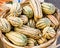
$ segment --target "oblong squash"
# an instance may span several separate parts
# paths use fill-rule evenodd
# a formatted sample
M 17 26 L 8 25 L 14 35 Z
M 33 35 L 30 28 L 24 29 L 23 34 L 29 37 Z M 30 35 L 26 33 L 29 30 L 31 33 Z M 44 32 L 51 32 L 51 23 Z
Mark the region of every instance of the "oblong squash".
M 26 24 L 28 21 L 28 17 L 25 15 L 21 15 L 20 18 L 23 22 L 23 24 Z
M 28 18 L 32 18 L 33 16 L 33 12 L 32 8 L 28 5 L 26 6 L 24 6 L 23 9 L 23 14 L 27 16 Z
M 36 23 L 36 27 L 39 29 L 44 29 L 46 26 L 50 26 L 51 25 L 51 21 L 47 18 L 43 18 L 41 19 Z
M 0 30 L 3 32 L 9 32 L 11 29 L 10 23 L 4 18 L 0 18 Z
M 14 44 L 20 46 L 25 46 L 27 43 L 27 37 L 25 35 L 16 33 L 17 32 L 11 31 L 8 33 L 6 33 L 6 37 Z
M 53 38 L 54 36 L 55 38 L 56 33 L 54 29 L 51 27 L 48 27 L 44 28 L 42 32 L 43 32 L 43 37 L 49 39 Z
M 29 26 L 33 28 L 35 28 L 35 21 L 32 19 L 30 19 L 27 24 Z
M 23 22 L 19 17 L 9 16 L 8 15 L 7 19 L 11 24 L 12 26 L 17 27 L 21 27 L 23 24 Z
M 20 28 L 15 28 L 15 31 L 26 35 L 29 37 L 36 39 L 39 39 L 40 38 L 39 34 L 40 36 L 41 32 L 39 29 L 32 28 L 28 26 L 24 25 Z
M 49 3 L 47 3 L 43 2 L 42 5 L 42 9 L 45 14 L 51 14 L 55 13 L 56 8 L 53 4 Z
M 27 45 L 30 46 L 35 46 L 37 44 L 36 40 L 32 38 L 28 38 L 27 44 L 28 43 Z
M 34 12 L 34 19 L 36 22 L 41 18 L 43 17 L 41 5 L 39 0 L 38 1 L 36 0 L 30 0 L 30 4 Z
M 14 2 L 16 3 L 13 3 L 10 10 L 10 14 L 13 16 L 17 16 L 21 15 L 22 11 L 22 7 L 21 7 L 20 3 Z
M 53 23 L 54 24 L 56 25 L 54 26 L 58 26 L 59 24 L 58 20 L 54 17 L 56 16 L 51 15 L 47 15 L 47 16 Z

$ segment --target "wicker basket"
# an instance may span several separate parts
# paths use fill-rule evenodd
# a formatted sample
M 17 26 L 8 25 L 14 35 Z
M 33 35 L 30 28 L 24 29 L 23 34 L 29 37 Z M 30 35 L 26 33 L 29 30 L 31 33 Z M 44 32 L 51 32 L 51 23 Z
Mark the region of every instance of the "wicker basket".
M 8 41 L 6 39 L 2 34 L 0 30 L 0 37 L 2 41 L 3 45 L 3 48 L 56 48 L 60 46 L 60 44 L 56 45 L 58 37 L 60 36 L 60 31 L 58 29 L 57 34 L 57 36 L 51 40 L 45 43 L 38 46 L 30 47 L 31 46 L 21 47 L 14 45 Z
M 3 35 L 1 31 L 0 32 L 0 39 L 2 40 L 3 46 L 5 48 L 56 48 L 60 46 L 60 44 L 56 45 L 58 37 L 60 36 L 60 26 L 57 30 L 57 34 L 56 37 L 55 37 L 49 41 L 45 43 L 38 46 L 34 46 L 34 47 L 29 46 L 21 47 L 14 45 L 8 41 L 6 39 Z M 60 21 L 60 12 L 58 8 L 57 12 L 57 16 L 55 17 L 59 20 L 57 21 Z

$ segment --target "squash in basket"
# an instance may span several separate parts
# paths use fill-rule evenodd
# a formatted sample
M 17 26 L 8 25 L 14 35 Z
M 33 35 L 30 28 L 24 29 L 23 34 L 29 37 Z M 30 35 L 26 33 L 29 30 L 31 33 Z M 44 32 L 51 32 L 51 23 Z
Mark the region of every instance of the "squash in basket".
M 48 41 L 46 40 L 48 39 L 41 37 L 38 41 L 37 39 L 38 43 L 38 44 L 42 44 Z
M 27 37 L 25 35 L 16 33 L 17 32 L 11 31 L 8 33 L 6 33 L 6 37 L 14 44 L 20 46 L 25 46 L 27 43 Z
M 26 6 L 24 6 L 23 9 L 23 14 L 27 16 L 28 18 L 32 18 L 33 16 L 33 12 L 32 8 L 28 5 Z
M 27 35 L 27 36 L 35 39 L 39 39 L 41 37 L 40 34 L 41 36 L 41 31 L 38 29 L 32 28 L 28 26 L 24 25 L 20 28 L 15 28 L 15 31 L 19 33 L 21 33 Z
M 55 30 L 51 27 L 48 27 L 44 28 L 42 32 L 43 32 L 43 37 L 48 39 L 52 39 L 56 34 Z
M 46 2 L 42 3 L 42 9 L 45 14 L 51 14 L 55 13 L 56 8 L 53 4 L 49 3 L 44 3 Z
M 50 26 L 51 25 L 51 21 L 47 18 L 43 18 L 41 19 L 36 23 L 36 27 L 39 29 L 44 29 L 46 26 Z
M 28 17 L 25 15 L 21 15 L 20 18 L 23 22 L 23 24 L 29 23 L 28 22 Z
M 35 28 L 35 21 L 32 19 L 30 19 L 27 24 L 29 26 L 33 28 Z
M 10 10 L 10 14 L 13 16 L 17 16 L 21 15 L 22 11 L 22 7 L 21 7 L 20 3 L 13 3 Z
M 9 32 L 11 29 L 10 23 L 4 18 L 0 18 L 0 30 L 3 32 Z
M 37 45 L 36 39 L 35 41 L 33 38 L 28 38 L 27 45 L 29 46 L 33 46 Z
M 30 0 L 30 4 L 33 10 L 34 14 L 34 19 L 36 22 L 43 17 L 43 15 L 41 5 L 39 0 L 38 1 L 36 0 Z
M 7 19 L 11 24 L 12 26 L 17 27 L 21 27 L 23 25 L 23 21 L 18 17 L 8 16 Z

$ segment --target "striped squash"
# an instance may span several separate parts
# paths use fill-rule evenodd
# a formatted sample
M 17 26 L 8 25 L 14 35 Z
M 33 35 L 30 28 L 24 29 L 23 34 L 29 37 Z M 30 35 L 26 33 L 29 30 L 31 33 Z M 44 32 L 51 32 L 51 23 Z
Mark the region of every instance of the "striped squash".
M 27 37 L 25 35 L 16 33 L 17 32 L 11 31 L 8 33 L 6 33 L 6 37 L 14 44 L 20 46 L 25 46 L 27 43 Z
M 42 3 L 42 8 L 44 13 L 47 14 L 53 14 L 54 13 L 56 9 L 54 5 L 50 3 L 44 3 L 46 2 Z
M 42 29 L 46 27 L 46 26 L 50 26 L 51 25 L 51 21 L 47 18 L 43 18 L 41 19 L 36 23 L 36 27 L 39 29 Z
M 21 27 L 23 25 L 23 21 L 18 17 L 8 16 L 7 19 L 11 24 L 12 26 L 17 27 Z
M 48 39 L 52 39 L 56 34 L 55 30 L 51 27 L 48 27 L 44 28 L 42 32 L 43 32 L 43 37 Z
M 10 23 L 4 18 L 0 18 L 0 30 L 2 30 L 2 32 L 9 32 L 11 28 Z

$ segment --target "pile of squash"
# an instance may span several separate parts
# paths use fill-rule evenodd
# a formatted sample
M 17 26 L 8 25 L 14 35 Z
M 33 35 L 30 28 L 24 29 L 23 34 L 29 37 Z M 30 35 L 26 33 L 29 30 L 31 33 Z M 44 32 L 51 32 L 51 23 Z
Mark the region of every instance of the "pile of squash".
M 4 18 L 2 15 L 0 18 L 0 29 L 9 42 L 15 45 L 20 46 L 36 46 L 47 42 L 56 36 L 57 32 L 56 33 L 56 28 L 58 28 L 59 24 L 59 23 L 56 17 L 55 18 L 56 14 L 56 11 L 57 9 L 53 4 L 44 2 L 42 3 L 39 2 L 39 0 L 38 1 L 36 0 L 30 0 L 28 5 L 26 5 L 22 7 L 20 4 L 21 3 L 14 3 L 10 5 L 12 5 L 10 9 L 9 14 Z

